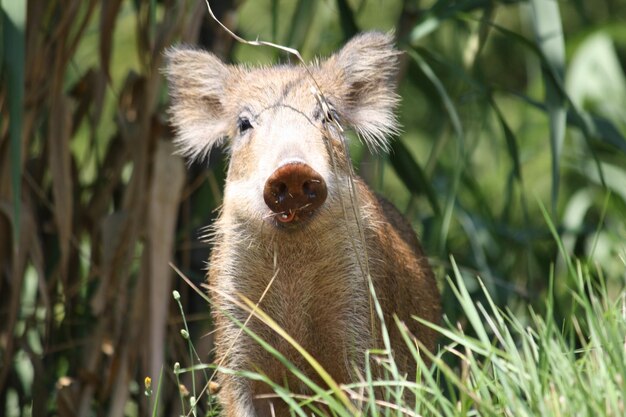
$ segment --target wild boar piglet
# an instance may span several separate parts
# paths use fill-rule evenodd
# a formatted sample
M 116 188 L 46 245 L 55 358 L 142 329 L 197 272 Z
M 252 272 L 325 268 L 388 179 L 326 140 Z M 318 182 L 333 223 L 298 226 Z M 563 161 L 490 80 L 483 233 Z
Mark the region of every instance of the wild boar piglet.
M 256 304 L 266 292 L 259 306 L 303 347 L 340 383 L 353 382 L 364 369 L 366 350 L 383 347 L 379 321 L 372 318 L 372 304 L 365 274 L 369 273 L 388 328 L 394 357 L 403 372 L 414 373 L 415 365 L 394 321 L 394 314 L 431 350 L 435 347 L 436 334 L 413 319 L 414 315 L 436 323 L 440 314 L 440 296 L 430 267 L 411 226 L 392 204 L 374 194 L 362 180 L 354 176 L 354 196 L 349 185 L 351 167 L 335 123 L 355 131 L 371 149 L 386 150 L 389 137 L 398 131 L 394 111 L 399 99 L 394 91 L 399 57 L 390 34 L 371 32 L 357 35 L 332 57 L 309 64 L 309 71 L 297 64 L 257 68 L 227 65 L 212 54 L 195 49 L 179 48 L 168 50 L 166 71 L 172 100 L 171 114 L 179 150 L 190 158 L 204 158 L 215 145 L 227 140 L 230 157 L 221 212 L 214 225 L 208 278 L 216 328 L 216 362 L 235 371 L 247 370 L 259 372 L 296 393 L 310 393 L 306 386 L 232 320 L 243 323 L 250 313 L 241 307 L 241 295 Z M 287 405 L 276 399 L 258 398 L 274 391 L 266 384 L 222 372 L 219 398 L 227 417 L 289 416 Z M 316 383 L 325 386 L 321 378 L 285 339 L 254 317 L 246 325 Z

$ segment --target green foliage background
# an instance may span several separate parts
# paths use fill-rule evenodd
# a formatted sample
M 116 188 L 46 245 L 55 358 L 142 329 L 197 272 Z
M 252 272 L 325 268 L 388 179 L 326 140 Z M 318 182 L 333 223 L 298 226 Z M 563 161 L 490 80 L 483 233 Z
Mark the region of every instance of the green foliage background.
M 172 365 L 189 361 L 186 343 L 180 338 L 181 314 L 169 293 L 177 288 L 201 360 L 208 362 L 212 344 L 208 307 L 168 265 L 169 260 L 199 286 L 210 248 L 200 240 L 201 228 L 212 223 L 220 204 L 226 163 L 218 151 L 208 163 L 188 166 L 172 153 L 172 133 L 167 122 L 167 94 L 161 73 L 163 49 L 179 42 L 198 44 L 229 61 L 257 65 L 291 60 L 274 49 L 237 44 L 209 18 L 203 1 L 2 0 L 0 123 L 0 415 L 145 415 L 155 408 L 143 387 L 145 375 L 160 387 L 160 409 L 167 415 L 181 411 Z M 413 221 L 440 279 L 447 318 L 466 326 L 466 315 L 443 278 L 451 272 L 450 256 L 454 257 L 465 285 L 474 301 L 485 300 L 475 277 L 480 275 L 496 306 L 519 315 L 524 323 L 529 303 L 537 312 L 550 314 L 562 326 L 579 313 L 569 288 L 576 287 L 567 254 L 580 260 L 578 267 L 606 286 L 609 297 L 616 298 L 624 291 L 626 245 L 626 5 L 624 1 L 478 0 L 252 0 L 211 2 L 220 20 L 244 37 L 271 41 L 299 49 L 306 60 L 330 54 L 359 30 L 394 30 L 404 53 L 399 81 L 403 132 L 394 142 L 390 155 L 372 155 L 353 137 L 351 153 L 361 176 L 398 206 Z M 546 296 L 555 297 L 547 312 Z M 185 387 L 194 384 L 186 373 Z

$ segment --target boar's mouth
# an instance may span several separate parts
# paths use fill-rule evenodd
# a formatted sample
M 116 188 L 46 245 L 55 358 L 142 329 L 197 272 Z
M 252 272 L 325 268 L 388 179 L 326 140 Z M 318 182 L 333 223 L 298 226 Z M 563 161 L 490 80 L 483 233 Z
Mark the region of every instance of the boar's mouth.
M 303 224 L 308 223 L 315 215 L 317 211 L 308 204 L 307 205 L 297 209 L 282 211 L 284 212 L 276 213 L 272 212 L 265 218 L 270 220 L 273 225 L 280 228 L 290 229 L 295 228 L 301 228 Z
M 276 215 L 275 218 L 279 221 L 283 223 L 289 223 L 295 220 L 296 220 L 296 216 L 298 212 L 295 210 L 290 210 L 287 212 L 281 213 Z
M 299 209 L 289 210 L 284 212 L 276 213 L 272 213 L 271 216 L 280 224 L 286 225 L 291 224 L 297 224 L 309 219 L 314 215 L 315 211 L 313 210 L 306 210 L 312 205 L 308 204 Z

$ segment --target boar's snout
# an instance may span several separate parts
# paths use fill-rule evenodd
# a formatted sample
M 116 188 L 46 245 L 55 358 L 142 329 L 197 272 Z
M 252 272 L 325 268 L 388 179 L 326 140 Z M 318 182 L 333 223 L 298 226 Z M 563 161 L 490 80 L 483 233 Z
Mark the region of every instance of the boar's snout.
M 282 223 L 297 221 L 310 216 L 325 202 L 327 195 L 327 186 L 321 175 L 308 165 L 302 162 L 287 163 L 275 170 L 266 181 L 264 188 L 264 200 L 268 207 L 276 214 L 275 218 Z

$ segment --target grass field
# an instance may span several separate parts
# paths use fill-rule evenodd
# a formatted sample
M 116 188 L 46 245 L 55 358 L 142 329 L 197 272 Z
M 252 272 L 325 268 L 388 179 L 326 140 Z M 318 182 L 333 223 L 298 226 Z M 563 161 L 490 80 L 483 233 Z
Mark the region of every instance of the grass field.
M 342 416 L 366 415 L 374 416 L 621 416 L 624 412 L 626 357 L 626 296 L 611 297 L 603 278 L 599 278 L 579 261 L 570 259 L 572 286 L 567 289 L 573 314 L 570 321 L 560 323 L 553 317 L 555 298 L 550 294 L 545 301 L 546 315 L 537 314 L 531 306 L 517 313 L 496 307 L 482 282 L 477 280 L 485 302 L 477 303 L 467 289 L 463 275 L 452 258 L 453 274 L 446 282 L 465 317 L 463 323 L 446 321 L 440 326 L 432 325 L 442 334 L 439 352 L 422 351 L 420 342 L 405 332 L 406 343 L 413 348 L 417 372 L 415 380 L 399 374 L 392 356 L 384 351 L 370 351 L 371 361 L 360 381 L 350 385 L 341 385 L 338 391 L 323 388 L 305 379 L 314 394 L 309 396 L 295 395 L 285 388 L 274 385 L 276 396 L 292 404 L 292 415 L 306 416 L 317 415 L 321 403 L 329 407 L 331 415 Z M 183 412 L 189 415 L 214 415 L 220 411 L 213 396 L 204 391 L 205 385 L 214 380 L 207 377 L 207 364 L 199 363 L 179 373 L 203 372 L 203 384 L 192 389 L 189 403 L 181 396 Z M 373 380 L 371 371 L 378 366 L 384 368 L 389 379 Z M 274 384 L 261 374 L 243 373 L 245 377 Z M 295 375 L 300 372 L 283 357 L 277 355 Z M 554 289 L 554 277 L 549 277 L 550 289 Z M 234 371 L 218 367 L 219 372 L 231 373 Z M 192 362 L 199 359 L 194 352 Z M 623 255 L 620 262 L 626 265 Z

